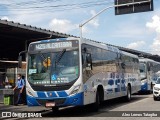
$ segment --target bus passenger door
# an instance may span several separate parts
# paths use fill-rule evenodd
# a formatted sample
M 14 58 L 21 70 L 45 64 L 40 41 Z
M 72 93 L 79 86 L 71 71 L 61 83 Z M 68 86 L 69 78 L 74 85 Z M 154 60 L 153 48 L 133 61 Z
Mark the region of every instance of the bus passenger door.
M 83 81 L 84 87 L 83 85 L 84 89 L 84 105 L 87 104 L 92 103 L 94 99 L 94 95 L 91 93 L 93 93 L 92 91 L 92 87 L 93 87 L 91 78 L 92 74 L 92 57 L 90 53 L 82 53 L 82 62 L 83 76 Z

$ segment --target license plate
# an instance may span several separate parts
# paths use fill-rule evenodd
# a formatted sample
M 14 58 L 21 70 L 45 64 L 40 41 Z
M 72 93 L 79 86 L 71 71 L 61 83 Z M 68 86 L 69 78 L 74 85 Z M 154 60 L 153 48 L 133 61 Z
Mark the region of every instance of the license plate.
M 55 103 L 53 102 L 48 102 L 47 104 L 46 102 L 46 107 L 54 107 L 55 105 Z

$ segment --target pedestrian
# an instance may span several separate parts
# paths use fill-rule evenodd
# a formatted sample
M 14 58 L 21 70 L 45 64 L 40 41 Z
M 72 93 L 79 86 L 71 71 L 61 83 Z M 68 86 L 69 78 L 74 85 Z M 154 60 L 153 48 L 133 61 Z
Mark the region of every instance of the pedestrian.
M 21 104 L 24 100 L 23 99 L 23 95 L 22 94 L 24 90 L 25 84 L 25 82 L 23 78 L 22 80 L 22 75 L 20 74 L 19 73 L 17 77 L 18 79 L 16 85 L 13 89 L 15 91 L 16 89 L 18 93 L 18 97 L 16 102 L 15 105 Z

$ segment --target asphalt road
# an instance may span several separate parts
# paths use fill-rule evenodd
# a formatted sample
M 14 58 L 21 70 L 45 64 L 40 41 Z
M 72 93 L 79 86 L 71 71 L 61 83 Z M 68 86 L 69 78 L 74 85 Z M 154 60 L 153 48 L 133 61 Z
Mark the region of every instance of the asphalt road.
M 140 94 L 136 94 L 138 95 L 132 95 L 132 100 L 129 102 L 127 102 L 120 98 L 106 101 L 102 104 L 101 105 L 100 110 L 97 112 L 93 112 L 92 110 L 92 106 L 90 105 L 83 107 L 64 108 L 55 113 L 53 113 L 51 109 L 47 109 L 42 107 L 36 107 L 18 106 L 11 106 L 10 108 L 2 109 L 2 106 L 0 106 L 0 112 L 5 111 L 17 112 L 22 113 L 29 112 L 40 113 L 42 117 L 41 119 L 50 119 L 54 118 L 54 120 L 57 119 L 62 119 L 62 120 L 67 118 L 68 119 L 80 119 L 82 118 L 83 120 L 98 119 L 108 119 L 117 120 L 126 118 L 124 119 L 126 120 L 131 119 L 135 120 L 135 119 L 139 118 L 143 120 L 143 118 L 151 120 L 150 116 L 152 119 L 156 119 L 158 120 L 160 117 L 160 101 L 154 101 L 153 99 L 153 95 L 151 94 L 144 94 L 146 95 Z M 27 119 L 31 119 L 29 118 L 24 118 Z M 3 118 L 1 119 L 5 119 L 7 118 Z M 13 118 L 13 119 L 17 119 L 17 118 Z M 18 118 L 18 119 L 22 119 L 20 118 Z M 41 118 L 36 118 L 39 119 Z
M 125 117 L 129 117 L 124 115 L 126 113 L 130 114 L 133 113 L 137 114 L 141 114 L 145 113 L 145 112 L 149 114 L 154 113 L 156 114 L 156 112 L 158 117 L 159 116 L 160 118 L 160 101 L 154 101 L 153 99 L 153 95 L 151 94 L 144 94 L 146 95 L 140 94 L 136 94 L 138 95 L 132 95 L 132 99 L 130 102 L 126 102 L 124 99 L 120 98 L 106 101 L 102 104 L 101 105 L 100 110 L 97 112 L 93 112 L 92 110 L 92 106 L 90 105 L 83 107 L 68 108 L 62 109 L 57 113 L 54 114 L 51 110 L 47 111 L 42 114 L 43 117 L 120 117 L 124 116 Z M 156 116 L 156 115 L 151 115 L 154 117 Z

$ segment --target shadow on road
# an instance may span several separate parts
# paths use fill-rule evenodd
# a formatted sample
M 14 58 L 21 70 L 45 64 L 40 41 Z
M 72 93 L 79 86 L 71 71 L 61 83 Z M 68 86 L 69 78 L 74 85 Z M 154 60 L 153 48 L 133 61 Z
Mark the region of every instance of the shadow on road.
M 130 102 L 126 102 L 123 98 L 118 98 L 110 100 L 105 101 L 101 104 L 100 109 L 98 112 L 93 112 L 92 107 L 92 105 L 90 105 L 79 107 L 68 108 L 62 109 L 55 113 L 52 112 L 52 110 L 42 113 L 42 116 L 45 117 L 85 117 L 98 116 L 102 114 L 104 114 L 110 111 L 111 110 L 124 105 L 136 102 L 140 100 L 145 99 L 149 97 L 149 95 L 134 95 L 133 94 L 132 99 Z

